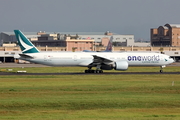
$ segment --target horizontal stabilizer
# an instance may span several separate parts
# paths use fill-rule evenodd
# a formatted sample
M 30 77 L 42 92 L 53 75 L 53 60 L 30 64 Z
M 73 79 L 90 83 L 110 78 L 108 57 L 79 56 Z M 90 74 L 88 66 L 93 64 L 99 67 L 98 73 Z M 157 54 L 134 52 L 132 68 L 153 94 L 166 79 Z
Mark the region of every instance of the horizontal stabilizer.
M 25 54 L 19 54 L 22 58 L 26 58 L 33 59 L 33 57 Z

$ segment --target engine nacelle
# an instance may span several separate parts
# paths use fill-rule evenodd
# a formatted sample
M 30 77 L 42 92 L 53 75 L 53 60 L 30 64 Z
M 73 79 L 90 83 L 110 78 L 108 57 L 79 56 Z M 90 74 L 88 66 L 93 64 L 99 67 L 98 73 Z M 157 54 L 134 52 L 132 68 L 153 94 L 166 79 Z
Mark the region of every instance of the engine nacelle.
M 115 70 L 119 70 L 124 71 L 128 69 L 128 62 L 126 61 L 119 61 L 115 62 L 115 67 L 114 68 Z
M 112 70 L 114 68 L 110 65 L 102 65 L 100 68 L 103 70 Z

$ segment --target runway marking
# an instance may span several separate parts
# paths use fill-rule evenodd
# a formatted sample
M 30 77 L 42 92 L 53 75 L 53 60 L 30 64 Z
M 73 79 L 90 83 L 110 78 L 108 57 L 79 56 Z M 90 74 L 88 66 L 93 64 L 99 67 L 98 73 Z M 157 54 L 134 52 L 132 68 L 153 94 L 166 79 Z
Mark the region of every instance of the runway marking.
M 156 72 L 111 72 L 97 73 L 82 73 L 84 72 L 80 73 L 82 72 L 74 73 L 18 73 L 4 72 L 0 72 L 0 75 L 119 75 L 134 74 L 180 74 L 180 72 L 162 72 L 164 73 Z

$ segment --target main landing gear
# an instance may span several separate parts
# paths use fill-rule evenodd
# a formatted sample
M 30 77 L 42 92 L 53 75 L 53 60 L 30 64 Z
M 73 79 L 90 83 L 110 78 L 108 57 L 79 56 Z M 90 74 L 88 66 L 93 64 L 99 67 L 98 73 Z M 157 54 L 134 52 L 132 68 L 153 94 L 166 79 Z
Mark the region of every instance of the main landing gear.
M 95 70 L 87 69 L 89 70 L 85 70 L 85 73 L 103 73 L 103 70 Z
M 99 65 L 97 65 L 96 68 L 96 70 L 92 70 L 91 68 L 93 67 L 87 67 L 90 69 L 83 71 L 86 73 L 103 73 L 103 70 L 101 70 Z

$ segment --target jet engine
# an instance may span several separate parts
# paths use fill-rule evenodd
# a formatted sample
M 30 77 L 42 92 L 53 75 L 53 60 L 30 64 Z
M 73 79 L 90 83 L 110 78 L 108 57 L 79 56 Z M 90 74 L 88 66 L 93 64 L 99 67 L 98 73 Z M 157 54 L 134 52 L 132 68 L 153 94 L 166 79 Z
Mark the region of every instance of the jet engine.
M 128 62 L 126 61 L 119 61 L 115 62 L 115 67 L 114 68 L 115 70 L 119 70 L 124 71 L 128 69 Z

